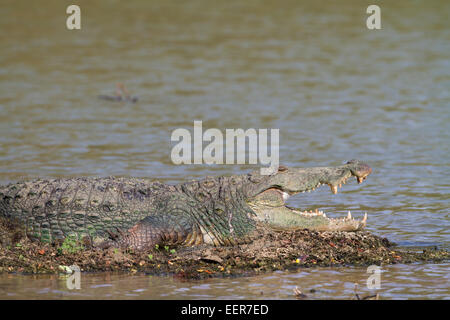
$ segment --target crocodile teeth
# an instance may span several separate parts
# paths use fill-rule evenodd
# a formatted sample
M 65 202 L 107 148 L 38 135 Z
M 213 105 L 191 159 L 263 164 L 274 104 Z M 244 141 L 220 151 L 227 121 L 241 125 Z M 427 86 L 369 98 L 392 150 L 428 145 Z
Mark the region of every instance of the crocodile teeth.
M 362 177 L 357 177 L 358 184 L 361 184 L 363 182 L 364 178 Z
M 338 187 L 334 185 L 330 185 L 330 188 L 333 194 L 337 194 L 338 188 Z
M 352 218 L 351 213 L 352 212 L 348 211 L 347 220 L 351 220 Z
M 367 218 L 367 214 L 366 212 L 361 222 L 365 224 L 366 224 Z

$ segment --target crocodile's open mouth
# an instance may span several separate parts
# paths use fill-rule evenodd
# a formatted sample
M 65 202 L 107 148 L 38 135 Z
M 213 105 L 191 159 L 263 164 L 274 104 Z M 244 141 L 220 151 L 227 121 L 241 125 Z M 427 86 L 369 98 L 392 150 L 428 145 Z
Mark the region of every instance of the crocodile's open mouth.
M 361 230 L 366 226 L 367 218 L 367 213 L 365 213 L 361 220 L 355 220 L 350 211 L 342 218 L 329 218 L 324 211 L 317 208 L 314 210 L 303 210 L 285 205 L 285 203 L 290 197 L 296 194 L 314 191 L 319 187 L 328 185 L 333 194 L 337 194 L 339 189 L 345 184 L 350 177 L 355 176 L 359 185 L 364 181 L 371 172 L 370 168 L 356 174 L 352 172 L 346 172 L 338 177 L 333 176 L 333 179 L 326 181 L 320 179 L 294 191 L 292 187 L 273 185 L 256 196 L 250 201 L 249 205 L 259 218 L 261 220 L 275 224 L 293 226 L 291 227 L 306 225 L 310 228 L 312 223 L 317 227 L 311 228 L 318 230 L 335 230 L 350 231 Z M 275 223 L 276 219 L 281 223 Z
M 273 188 L 279 195 L 283 201 L 283 205 L 287 208 L 297 213 L 302 214 L 306 216 L 321 216 L 326 217 L 326 214 L 322 211 L 316 208 L 314 212 L 313 210 L 307 211 L 308 210 L 303 211 L 284 205 L 284 204 L 290 197 L 299 193 L 302 193 L 314 191 L 318 188 L 322 186 L 328 185 L 330 189 L 333 194 L 337 194 L 339 189 L 343 187 L 343 185 L 347 183 L 347 180 L 351 177 L 343 177 L 338 183 L 334 184 L 323 184 L 319 182 L 314 186 L 303 191 L 294 192 L 281 189 L 282 188 Z M 365 180 L 370 173 L 368 173 L 360 176 L 356 176 L 356 179 L 359 185 Z M 348 211 L 347 216 L 343 219 L 352 219 L 351 213 L 352 212 Z M 367 213 L 363 219 L 364 223 L 367 219 Z
M 288 209 L 295 213 L 299 214 L 306 217 L 319 217 L 328 218 L 324 211 L 320 210 L 317 207 L 314 211 L 312 210 L 305 210 L 303 211 L 297 208 L 292 207 L 285 204 L 286 201 L 293 195 L 298 193 L 290 193 L 274 188 L 273 190 L 278 193 L 278 195 L 283 201 L 283 206 Z M 350 209 L 344 218 L 342 218 L 342 221 L 349 221 L 354 220 L 352 216 Z M 367 219 L 367 213 L 365 213 L 361 221 L 365 226 Z M 303 191 L 300 193 L 310 192 L 321 186 L 319 184 L 316 188 L 307 191 Z M 333 194 L 337 194 L 337 190 L 332 190 Z

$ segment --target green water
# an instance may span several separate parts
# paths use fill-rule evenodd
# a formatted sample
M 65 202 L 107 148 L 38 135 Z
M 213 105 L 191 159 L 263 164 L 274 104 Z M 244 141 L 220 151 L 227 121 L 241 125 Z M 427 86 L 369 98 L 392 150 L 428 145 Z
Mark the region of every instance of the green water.
M 290 166 L 338 165 L 352 158 L 367 161 L 375 170 L 363 185 L 347 184 L 336 196 L 324 189 L 290 198 L 289 204 L 306 209 L 319 205 L 330 217 L 345 215 L 349 209 L 356 218 L 368 212 L 368 230 L 405 245 L 435 245 L 450 248 L 449 190 L 450 184 L 450 30 L 448 25 L 449 1 L 378 1 L 382 15 L 382 30 L 369 31 L 365 25 L 367 4 L 356 1 L 320 2 L 314 1 L 94 1 L 76 1 L 82 11 L 82 30 L 69 32 L 65 26 L 67 1 L 3 1 L 0 9 L 0 69 L 0 183 L 38 177 L 101 176 L 111 175 L 149 177 L 172 183 L 205 176 L 247 172 L 254 167 L 247 165 L 174 165 L 170 159 L 172 131 L 177 128 L 192 129 L 194 120 L 203 120 L 203 128 L 276 128 L 280 129 L 280 163 Z M 292 298 L 292 288 L 307 281 L 302 289 L 321 288 L 312 298 L 348 298 L 356 281 L 364 288 L 365 268 L 302 270 L 292 274 L 277 273 L 260 277 L 180 283 L 173 279 L 125 275 L 85 275 L 80 291 L 70 293 L 58 277 L 0 276 L 0 298 L 16 297 L 177 298 L 260 298 L 260 286 L 265 298 Z M 398 265 L 386 268 L 379 293 L 383 298 L 449 298 L 448 263 L 425 265 Z M 139 100 L 136 104 L 104 101 L 96 97 L 101 94 L 113 94 L 116 82 L 123 82 Z M 94 290 L 90 286 L 107 285 Z

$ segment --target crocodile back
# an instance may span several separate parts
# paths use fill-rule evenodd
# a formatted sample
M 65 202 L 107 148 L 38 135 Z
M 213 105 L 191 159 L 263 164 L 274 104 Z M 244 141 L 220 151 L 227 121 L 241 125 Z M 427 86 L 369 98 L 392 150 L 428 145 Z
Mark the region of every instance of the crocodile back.
M 0 187 L 0 217 L 18 220 L 25 226 L 27 236 L 33 239 L 49 242 L 59 239 L 63 239 L 69 235 L 76 235 L 79 240 L 85 237 L 95 238 L 97 237 L 106 238 L 108 230 L 120 229 L 126 230 L 153 212 L 153 201 L 159 193 L 170 192 L 173 187 L 164 184 L 143 179 L 125 178 L 84 178 L 54 179 L 46 179 L 15 183 Z

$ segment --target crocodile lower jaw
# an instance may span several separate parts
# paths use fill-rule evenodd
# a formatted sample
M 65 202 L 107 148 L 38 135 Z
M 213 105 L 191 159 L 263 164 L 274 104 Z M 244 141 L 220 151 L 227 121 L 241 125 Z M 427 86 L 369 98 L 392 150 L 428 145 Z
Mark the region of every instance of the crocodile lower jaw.
M 316 217 L 321 217 L 325 218 L 329 220 L 329 226 L 323 228 L 323 231 L 326 231 L 328 229 L 338 229 L 344 231 L 349 231 L 360 230 L 366 227 L 368 214 L 366 212 L 361 220 L 357 220 L 352 217 L 351 211 L 348 211 L 347 216 L 340 218 L 328 218 L 324 212 L 317 209 L 313 212 L 312 210 L 308 211 L 301 211 L 297 209 L 286 206 L 284 206 L 293 212 L 302 216 L 311 218 Z

